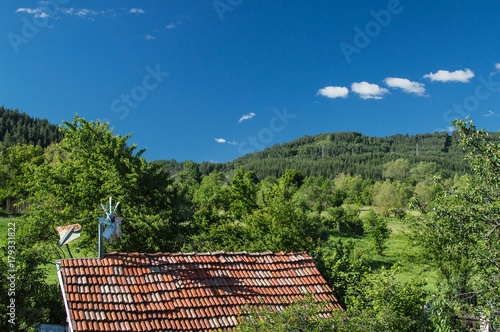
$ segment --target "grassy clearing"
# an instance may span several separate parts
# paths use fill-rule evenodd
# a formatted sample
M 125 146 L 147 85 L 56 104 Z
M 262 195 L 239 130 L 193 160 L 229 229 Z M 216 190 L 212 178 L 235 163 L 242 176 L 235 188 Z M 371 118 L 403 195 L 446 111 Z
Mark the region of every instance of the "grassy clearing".
M 400 267 L 395 281 L 404 282 L 415 280 L 420 280 L 426 283 L 425 289 L 430 293 L 436 293 L 437 289 L 436 284 L 436 271 L 427 269 L 416 261 L 414 257 L 418 254 L 421 248 L 415 247 L 410 247 L 405 234 L 406 227 L 405 223 L 395 218 L 387 218 L 388 226 L 392 231 L 391 235 L 386 243 L 386 248 L 382 255 L 377 254 L 369 238 L 361 236 L 332 235 L 330 240 L 336 241 L 339 237 L 345 240 L 352 239 L 361 257 L 370 267 L 374 273 L 380 272 L 383 267 L 390 269 L 394 264 L 399 263 Z M 369 207 L 361 208 L 361 217 L 367 214 L 370 209 Z

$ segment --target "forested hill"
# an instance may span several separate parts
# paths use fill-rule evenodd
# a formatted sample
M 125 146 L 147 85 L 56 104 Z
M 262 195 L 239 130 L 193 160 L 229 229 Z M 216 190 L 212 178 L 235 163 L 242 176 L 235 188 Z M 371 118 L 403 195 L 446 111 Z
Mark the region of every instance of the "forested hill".
M 48 146 L 52 142 L 59 142 L 62 138 L 62 133 L 59 132 L 57 125 L 51 124 L 48 120 L 44 119 L 34 118 L 17 110 L 6 109 L 2 105 L 0 108 L 0 142 L 3 146 L 7 147 L 19 144 L 23 144 L 38 145 L 44 147 Z
M 262 151 L 247 154 L 225 164 L 204 162 L 199 164 L 188 162 L 178 162 L 174 160 L 159 160 L 165 169 L 174 175 L 180 172 L 193 170 L 194 165 L 202 174 L 207 175 L 216 169 L 225 173 L 230 172 L 241 165 L 245 171 L 253 170 L 260 180 L 268 176 L 281 177 L 287 169 L 295 169 L 307 176 L 322 176 L 326 178 L 333 178 L 340 173 L 359 175 L 367 179 L 381 180 L 384 167 L 387 162 L 403 158 L 409 160 L 412 167 L 420 162 L 435 162 L 444 176 L 461 175 L 470 171 L 464 159 L 464 152 L 458 144 L 458 135 L 456 131 L 451 134 L 445 132 L 428 134 L 406 135 L 399 134 L 386 137 L 371 137 L 355 132 L 335 132 L 302 137 L 287 143 L 277 144 Z M 63 138 L 57 126 L 44 119 L 34 118 L 17 110 L 6 109 L 2 106 L 0 110 L 0 142 L 5 148 L 17 144 L 30 144 L 45 147 L 52 142 L 58 142 Z M 498 133 L 489 133 L 489 140 L 499 141 Z
M 270 176 L 281 177 L 287 169 L 297 169 L 307 176 L 322 176 L 326 178 L 332 178 L 341 173 L 356 175 L 377 180 L 382 179 L 383 166 L 390 161 L 402 158 L 409 160 L 412 165 L 422 162 L 435 162 L 444 176 L 462 175 L 469 172 L 469 167 L 463 159 L 464 153 L 462 149 L 458 144 L 458 132 L 450 134 L 444 132 L 409 136 L 399 134 L 387 137 L 372 137 L 353 132 L 323 133 L 315 136 L 306 136 L 284 144 L 277 144 L 262 151 L 251 153 L 224 164 L 214 164 L 206 162 L 199 164 L 199 169 L 202 174 L 207 174 L 215 169 L 226 172 L 234 169 L 241 165 L 246 170 L 253 170 L 260 179 Z M 172 161 L 162 161 L 165 168 L 174 174 L 187 169 L 184 163 Z M 489 138 L 498 141 L 498 133 L 489 133 Z

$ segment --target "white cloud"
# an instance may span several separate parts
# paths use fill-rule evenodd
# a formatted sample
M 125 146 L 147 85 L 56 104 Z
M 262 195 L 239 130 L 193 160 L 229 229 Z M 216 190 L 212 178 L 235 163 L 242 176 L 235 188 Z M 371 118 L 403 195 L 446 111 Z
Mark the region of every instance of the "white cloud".
M 461 82 L 465 83 L 469 82 L 471 78 L 472 78 L 476 75 L 468 68 L 464 70 L 457 70 L 453 72 L 448 71 L 444 70 L 440 70 L 435 73 L 430 73 L 423 76 L 424 78 L 428 78 L 432 81 L 449 82 Z
M 78 9 L 76 8 L 61 8 L 60 11 L 64 14 L 76 16 L 83 18 L 90 17 L 88 16 L 93 16 L 102 15 L 110 11 L 102 11 L 100 12 L 93 10 L 85 8 Z
M 145 11 L 143 9 L 137 8 L 133 8 L 129 10 L 129 13 L 136 14 L 145 14 Z
M 91 9 L 85 8 L 75 8 L 72 7 L 68 8 L 56 8 L 60 13 L 73 16 L 77 16 L 83 18 L 93 19 L 92 17 L 100 15 L 116 16 L 121 15 L 128 13 L 135 14 L 145 14 L 146 12 L 142 9 L 138 8 L 126 9 L 114 10 L 116 9 L 109 9 L 100 11 L 96 11 Z M 45 12 L 45 8 L 41 7 L 35 8 L 19 8 L 14 12 L 19 13 L 25 13 L 39 17 L 44 18 L 50 16 Z M 49 2 L 44 1 L 40 1 L 41 4 L 45 4 Z
M 349 92 L 348 88 L 344 87 L 336 86 L 327 86 L 317 91 L 319 92 L 315 95 L 320 95 L 324 96 L 328 98 L 332 98 L 332 99 L 340 97 L 342 98 L 346 98 Z
M 126 14 L 130 12 L 130 10 L 126 9 L 114 10 L 116 9 L 110 9 L 98 11 L 92 10 L 93 9 L 81 8 L 82 9 L 76 8 L 71 7 L 69 8 L 60 8 L 59 11 L 63 14 L 73 16 L 77 16 L 81 18 L 86 18 L 90 20 L 93 20 L 95 16 L 115 17 Z
M 36 14 L 44 11 L 45 10 L 41 7 L 38 7 L 33 9 L 31 8 L 19 8 L 15 11 L 16 13 L 20 12 L 24 12 L 28 14 Z
M 26 13 L 32 15 L 33 15 L 38 18 L 46 18 L 50 16 L 44 11 L 45 9 L 41 7 L 36 7 L 38 8 L 19 8 L 14 12 L 19 13 Z
M 84 8 L 83 9 L 79 9 L 75 14 L 76 16 L 85 17 L 88 15 L 90 15 L 94 16 L 99 14 L 99 13 L 93 10 L 88 9 Z
M 489 111 L 487 114 L 484 114 L 485 117 L 489 117 L 495 115 L 495 112 L 494 112 L 490 110 Z
M 61 8 L 61 12 L 65 14 L 71 15 L 75 14 L 72 12 L 76 9 L 72 8 Z
M 384 81 L 386 85 L 392 88 L 399 88 L 408 93 L 412 93 L 416 94 L 420 96 L 423 96 L 425 92 L 425 88 L 423 83 L 415 82 L 409 80 L 405 78 L 399 78 L 387 77 Z
M 497 69 L 489 74 L 491 75 L 495 75 L 499 73 L 500 73 L 500 63 L 496 63 L 495 65 L 495 69 Z
M 382 99 L 382 96 L 390 92 L 389 91 L 388 89 L 382 88 L 376 84 L 371 84 L 364 81 L 360 82 L 352 83 L 351 88 L 352 91 L 358 94 L 359 94 L 360 98 L 365 99 Z
M 451 132 L 456 131 L 456 128 L 455 127 L 450 125 L 451 126 L 449 126 L 443 131 Z
M 176 28 L 176 24 L 172 22 L 170 24 L 166 26 L 166 29 L 174 29 Z
M 238 123 L 240 123 L 245 120 L 252 119 L 256 114 L 252 112 L 251 113 L 244 115 L 239 119 Z
M 235 140 L 231 141 L 227 141 L 226 139 L 222 138 L 215 138 L 215 141 L 218 143 L 222 144 L 226 143 L 232 145 L 236 145 L 238 144 Z
M 149 40 L 152 40 L 157 39 L 153 36 L 148 34 L 144 36 L 146 37 L 145 38 Z

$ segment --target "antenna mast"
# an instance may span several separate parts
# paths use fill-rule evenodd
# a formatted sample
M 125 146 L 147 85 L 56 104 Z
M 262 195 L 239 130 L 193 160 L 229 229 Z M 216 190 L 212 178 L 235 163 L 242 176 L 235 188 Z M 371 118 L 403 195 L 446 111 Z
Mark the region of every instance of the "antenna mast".
M 123 218 L 116 216 L 116 211 L 118 206 L 120 202 L 117 203 L 113 210 L 112 202 L 112 198 L 109 196 L 109 212 L 107 211 L 105 206 L 101 202 L 101 206 L 104 211 L 104 214 L 102 218 L 98 218 L 99 222 L 98 229 L 98 238 L 99 240 L 98 245 L 99 259 L 103 259 L 104 251 L 103 238 L 109 239 L 110 243 L 114 243 L 115 236 L 121 237 L 122 233 L 120 229 L 120 225 Z M 106 226 L 106 228 L 103 227 Z

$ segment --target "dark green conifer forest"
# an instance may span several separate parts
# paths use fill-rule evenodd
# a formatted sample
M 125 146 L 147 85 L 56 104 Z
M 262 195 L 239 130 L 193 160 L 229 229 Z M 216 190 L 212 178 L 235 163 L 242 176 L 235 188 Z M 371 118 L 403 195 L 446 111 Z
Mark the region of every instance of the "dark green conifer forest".
M 19 144 L 36 145 L 45 148 L 53 142 L 59 142 L 62 138 L 62 134 L 59 130 L 57 125 L 52 124 L 45 119 L 34 118 L 17 110 L 6 109 L 2 105 L 0 108 L 0 141 L 4 147 L 8 147 Z
M 470 168 L 463 158 L 465 153 L 459 146 L 459 133 L 455 131 L 450 134 L 446 132 L 414 135 L 412 136 L 399 134 L 387 137 L 370 137 L 354 132 L 342 132 L 322 134 L 314 136 L 306 136 L 287 143 L 277 144 L 269 148 L 240 157 L 230 162 L 219 164 L 205 162 L 198 164 L 201 174 L 207 175 L 216 169 L 222 172 L 227 172 L 241 166 L 245 170 L 253 170 L 259 179 L 263 179 L 268 176 L 281 177 L 287 169 L 295 169 L 301 172 L 306 176 L 320 176 L 331 179 L 341 173 L 355 175 L 359 175 L 365 179 L 382 180 L 384 167 L 386 163 L 402 158 L 407 159 L 412 166 L 422 162 L 435 162 L 444 176 L 449 177 L 456 174 L 463 175 L 470 172 Z M 173 160 L 161 160 L 164 169 L 174 174 L 184 170 L 184 163 Z M 490 133 L 489 139 L 497 139 L 498 135 L 494 133 Z

